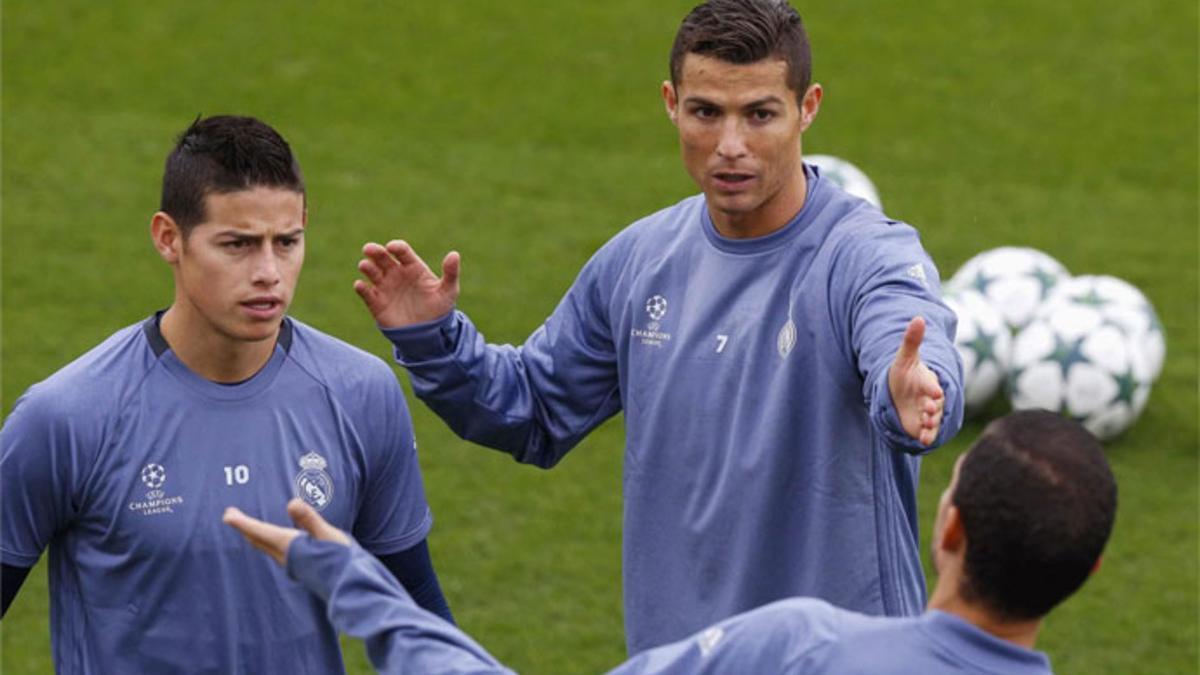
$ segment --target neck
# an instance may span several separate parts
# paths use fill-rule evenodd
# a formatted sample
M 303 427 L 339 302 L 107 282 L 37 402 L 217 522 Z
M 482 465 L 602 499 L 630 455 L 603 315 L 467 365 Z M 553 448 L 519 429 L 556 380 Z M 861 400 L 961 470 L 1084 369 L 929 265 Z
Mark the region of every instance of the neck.
M 176 302 L 160 319 L 160 332 L 172 351 L 180 361 L 199 376 L 214 382 L 225 383 L 239 382 L 250 378 L 266 364 L 272 355 L 278 335 L 278 330 L 267 339 L 254 341 L 240 340 L 221 334 L 211 324 Z
M 968 602 L 957 593 L 947 590 L 950 586 L 945 578 L 940 580 L 928 605 L 928 609 L 935 609 L 952 614 L 972 624 L 978 628 L 994 636 L 1028 649 L 1033 649 L 1042 624 L 1042 618 L 1020 621 L 1006 621 L 997 619 L 993 613 L 975 603 Z
M 709 214 L 718 233 L 725 238 L 734 239 L 745 239 L 765 236 L 783 228 L 798 214 L 805 204 L 807 196 L 807 178 L 802 165 L 798 163 L 798 177 L 789 180 L 782 189 L 754 210 L 743 212 L 727 212 L 716 210 L 709 206 Z

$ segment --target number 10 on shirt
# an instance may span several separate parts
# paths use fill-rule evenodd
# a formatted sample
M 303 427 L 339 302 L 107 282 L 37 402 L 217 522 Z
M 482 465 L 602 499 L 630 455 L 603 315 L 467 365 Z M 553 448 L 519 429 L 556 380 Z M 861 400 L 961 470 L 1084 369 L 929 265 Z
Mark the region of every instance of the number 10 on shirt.
M 236 484 L 241 486 L 249 482 L 249 468 L 245 465 L 238 465 L 236 466 L 224 466 L 224 471 L 226 484 L 231 486 Z

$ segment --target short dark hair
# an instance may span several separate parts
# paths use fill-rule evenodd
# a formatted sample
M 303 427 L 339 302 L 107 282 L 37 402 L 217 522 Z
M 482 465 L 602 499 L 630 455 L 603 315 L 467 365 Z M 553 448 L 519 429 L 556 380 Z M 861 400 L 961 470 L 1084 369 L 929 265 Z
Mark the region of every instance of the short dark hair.
M 1082 425 L 1052 412 L 1026 409 L 993 421 L 962 460 L 952 502 L 959 511 L 967 539 L 963 581 L 959 591 L 966 600 L 980 603 L 1002 620 L 1028 620 L 1042 617 L 1081 586 L 1094 568 L 1112 531 L 1117 503 L 1117 485 L 1099 442 Z
M 205 196 L 214 193 L 228 193 L 261 186 L 284 188 L 305 194 L 303 177 L 299 165 L 283 137 L 267 124 L 253 117 L 219 115 L 205 118 L 198 118 L 179 136 L 173 149 L 167 158 L 163 177 L 160 210 L 171 216 L 186 236 L 192 228 L 206 219 Z
M 801 101 L 812 80 L 812 62 L 810 45 L 800 14 L 784 0 L 710 0 L 692 9 L 680 25 L 670 55 L 671 83 L 677 88 L 681 82 L 684 57 L 690 53 L 708 56 L 733 64 L 749 64 L 771 57 L 784 60 L 787 65 L 787 85 L 796 93 L 797 101 Z

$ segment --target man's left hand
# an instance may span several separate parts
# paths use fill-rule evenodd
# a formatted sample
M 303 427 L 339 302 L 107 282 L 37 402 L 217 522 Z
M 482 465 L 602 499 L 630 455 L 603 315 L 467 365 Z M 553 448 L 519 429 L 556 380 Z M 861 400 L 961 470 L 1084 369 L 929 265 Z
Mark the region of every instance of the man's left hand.
M 294 539 L 300 534 L 300 530 L 278 526 L 248 516 L 235 507 L 228 507 L 223 514 L 223 521 L 237 530 L 255 547 L 266 553 L 281 565 L 286 565 L 287 550 Z M 310 506 L 299 499 L 292 499 L 287 506 L 288 514 L 296 525 L 316 539 L 347 545 L 351 542 L 346 534 L 326 521 Z

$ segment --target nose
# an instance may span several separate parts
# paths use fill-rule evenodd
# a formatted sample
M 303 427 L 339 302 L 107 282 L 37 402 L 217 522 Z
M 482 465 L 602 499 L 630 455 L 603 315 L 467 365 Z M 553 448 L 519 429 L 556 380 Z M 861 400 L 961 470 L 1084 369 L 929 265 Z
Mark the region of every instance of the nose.
M 255 258 L 252 273 L 252 283 L 257 286 L 270 287 L 279 283 L 281 279 L 279 268 L 279 264 L 273 251 L 268 247 L 264 247 L 266 250 L 261 251 Z
M 729 116 L 721 127 L 716 152 L 721 159 L 737 159 L 745 156 L 747 152 L 741 120 L 736 116 Z

